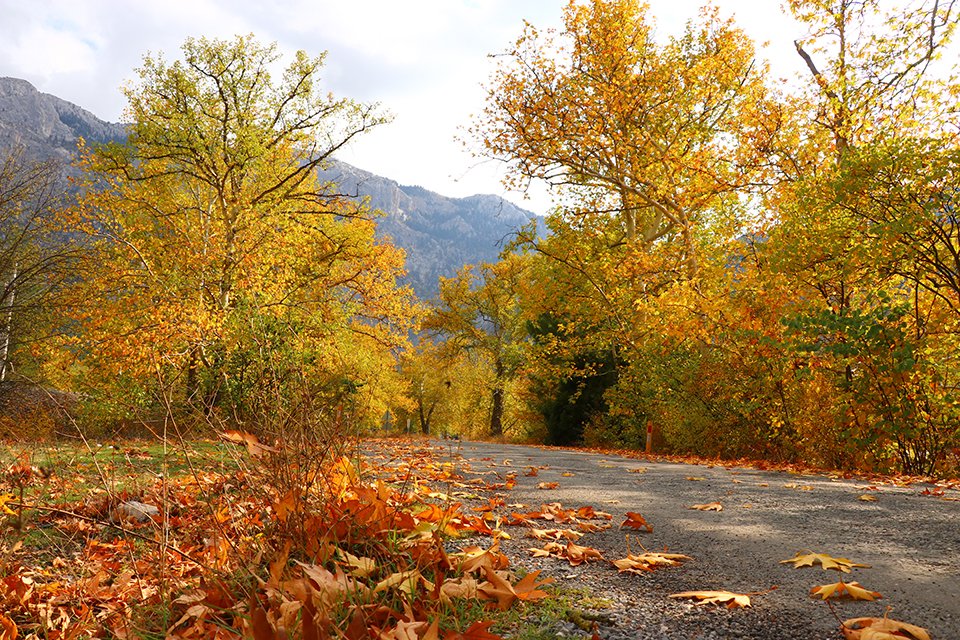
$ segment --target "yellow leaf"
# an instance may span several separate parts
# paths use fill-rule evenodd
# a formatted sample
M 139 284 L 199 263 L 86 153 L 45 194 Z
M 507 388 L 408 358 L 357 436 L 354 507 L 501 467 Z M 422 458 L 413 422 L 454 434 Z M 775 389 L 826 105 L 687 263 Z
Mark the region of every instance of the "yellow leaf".
M 931 640 L 927 630 L 918 626 L 892 619 L 871 617 L 863 617 L 845 620 L 841 628 L 846 640 Z
M 793 558 L 781 561 L 781 564 L 791 563 L 797 568 L 813 565 L 819 563 L 823 569 L 831 569 L 841 571 L 845 573 L 850 573 L 850 569 L 855 567 L 864 568 L 869 568 L 870 565 L 856 563 L 846 558 L 835 558 L 826 554 L 814 553 L 803 554 L 799 553 Z
M 14 496 L 10 494 L 0 494 L 0 512 L 12 515 L 16 515 L 16 513 L 7 506 L 7 503 L 13 500 Z
M 712 503 L 700 504 L 696 504 L 689 507 L 689 509 L 699 510 L 704 511 L 716 511 L 718 512 L 723 510 L 722 504 L 718 502 L 710 502 Z
M 627 557 L 622 559 L 611 561 L 617 567 L 620 572 L 624 572 L 639 573 L 643 571 L 651 571 L 658 567 L 665 566 L 674 566 L 678 565 L 683 561 L 692 559 L 690 557 L 682 554 L 678 554 L 647 552 L 639 555 L 633 555 L 628 552 Z
M 863 494 L 858 497 L 858 500 L 868 502 L 874 502 L 878 500 L 878 499 L 875 495 L 867 494 Z
M 738 594 L 726 591 L 690 591 L 670 595 L 669 598 L 684 599 L 692 599 L 697 600 L 697 604 L 723 604 L 729 608 L 745 608 L 751 606 L 749 595 L 743 594 Z
M 865 600 L 872 601 L 882 597 L 881 593 L 870 591 L 864 588 L 856 581 L 846 583 L 841 580 L 835 583 L 813 587 L 810 592 L 811 597 L 820 596 L 824 601 L 829 598 L 844 599 Z

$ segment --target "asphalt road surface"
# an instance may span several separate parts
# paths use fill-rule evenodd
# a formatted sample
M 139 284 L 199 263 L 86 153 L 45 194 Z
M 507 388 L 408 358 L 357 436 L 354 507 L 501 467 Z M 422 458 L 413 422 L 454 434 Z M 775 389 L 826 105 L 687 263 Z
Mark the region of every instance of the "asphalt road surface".
M 446 456 L 471 474 L 492 478 L 516 471 L 517 486 L 503 495 L 508 504 L 522 503 L 535 510 L 545 503 L 560 502 L 566 509 L 589 505 L 614 515 L 611 529 L 586 534 L 578 543 L 600 549 L 608 560 L 626 557 L 626 529 L 618 529 L 627 511 L 640 512 L 653 527 L 653 533 L 631 534 L 631 550 L 638 554 L 637 538 L 649 551 L 668 551 L 692 556 L 692 562 L 639 575 L 621 574 L 606 561 L 574 566 L 556 558 L 532 558 L 527 549 L 544 543 L 524 537 L 521 528 L 507 527 L 512 539 L 502 544 L 520 566 L 555 577 L 560 587 L 580 590 L 585 608 L 607 601 L 598 611 L 600 638 L 767 639 L 789 640 L 840 638 L 838 619 L 882 615 L 891 606 L 889 617 L 925 627 L 935 640 L 960 640 L 960 490 L 919 483 L 906 486 L 820 475 L 630 459 L 609 455 L 513 445 L 444 441 L 437 444 Z M 754 594 L 750 610 L 706 607 L 667 598 L 668 594 L 693 590 L 722 590 Z M 808 595 L 812 587 L 836 582 L 841 577 L 883 594 L 876 602 L 840 601 L 831 606 Z M 798 569 L 780 562 L 802 551 L 823 553 L 871 566 L 844 574 L 815 567 Z M 697 511 L 689 506 L 720 501 L 723 511 Z M 575 626 L 558 626 L 557 635 L 577 635 Z M 557 482 L 557 489 L 537 489 L 542 482 Z M 523 474 L 530 466 L 539 468 L 535 478 Z

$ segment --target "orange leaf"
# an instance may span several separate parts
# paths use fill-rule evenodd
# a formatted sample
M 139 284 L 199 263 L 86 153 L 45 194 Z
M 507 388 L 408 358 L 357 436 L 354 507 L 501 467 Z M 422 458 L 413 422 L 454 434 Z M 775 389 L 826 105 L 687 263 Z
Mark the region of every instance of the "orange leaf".
M 501 636 L 489 632 L 489 627 L 495 622 L 491 620 L 489 621 L 479 621 L 474 623 L 463 632 L 449 632 L 444 635 L 444 640 L 503 640 Z
M 653 527 L 647 523 L 643 516 L 641 514 L 634 512 L 626 512 L 626 519 L 620 526 L 621 529 L 627 527 L 636 530 L 644 529 L 649 533 L 653 533 Z
M 15 640 L 18 636 L 18 629 L 14 621 L 9 618 L 2 613 L 0 613 L 0 640 Z

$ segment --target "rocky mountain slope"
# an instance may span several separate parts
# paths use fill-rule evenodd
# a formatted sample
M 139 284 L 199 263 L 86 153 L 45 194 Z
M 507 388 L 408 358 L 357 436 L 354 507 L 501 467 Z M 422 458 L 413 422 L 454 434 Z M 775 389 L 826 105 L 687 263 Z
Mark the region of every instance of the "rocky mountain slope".
M 322 173 L 321 177 L 338 183 L 342 193 L 369 198 L 370 206 L 384 212 L 385 216 L 378 222 L 378 232 L 406 250 L 409 281 L 422 299 L 436 296 L 438 277 L 451 277 L 462 265 L 495 261 L 501 249 L 515 231 L 535 218 L 533 214 L 495 195 L 475 195 L 463 198 L 450 198 L 417 186 L 400 185 L 396 181 L 375 175 L 342 162 L 338 162 Z
M 78 106 L 52 95 L 39 92 L 28 82 L 18 78 L 0 78 L 0 152 L 5 154 L 16 147 L 22 146 L 26 156 L 31 159 L 56 159 L 68 161 L 75 155 L 78 137 L 97 142 L 122 140 L 126 134 L 123 125 L 106 122 Z
M 464 198 L 449 198 L 416 186 L 406 186 L 344 163 L 336 163 L 321 174 L 322 179 L 338 181 L 341 192 L 369 199 L 371 206 L 386 213 L 378 222 L 378 235 L 389 238 L 407 252 L 408 281 L 421 298 L 428 299 L 436 296 L 438 276 L 452 276 L 462 265 L 495 260 L 505 239 L 514 231 L 534 218 L 534 214 L 493 195 L 477 195 Z M 27 81 L 14 78 L 0 78 L 0 154 L 5 154 L 17 146 L 22 146 L 28 158 L 70 160 L 74 155 L 78 136 L 93 142 L 120 141 L 126 136 L 124 125 L 104 121 L 78 106 L 49 94 L 39 92 Z

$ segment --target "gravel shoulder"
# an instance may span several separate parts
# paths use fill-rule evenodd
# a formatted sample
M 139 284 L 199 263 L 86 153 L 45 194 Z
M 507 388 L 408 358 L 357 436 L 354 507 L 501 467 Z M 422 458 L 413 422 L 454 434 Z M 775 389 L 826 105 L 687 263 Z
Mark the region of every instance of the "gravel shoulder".
M 833 605 L 840 619 L 881 615 L 892 606 L 890 617 L 926 627 L 937 640 L 960 639 L 960 500 L 960 490 L 948 489 L 943 497 L 921 494 L 928 485 L 899 486 L 811 474 L 763 471 L 747 468 L 653 462 L 576 451 L 471 442 L 442 442 L 443 455 L 470 473 L 492 478 L 516 471 L 516 486 L 503 495 L 508 504 L 522 503 L 534 510 L 544 503 L 559 502 L 568 509 L 588 505 L 614 515 L 611 529 L 586 534 L 578 543 L 600 549 L 608 560 L 626 557 L 626 530 L 617 529 L 627 511 L 640 512 L 653 527 L 653 533 L 630 534 L 632 552 L 638 552 L 637 539 L 649 550 L 688 554 L 693 561 L 641 575 L 620 574 L 606 561 L 574 566 L 553 558 L 532 558 L 526 548 L 543 544 L 524 537 L 520 528 L 507 528 L 512 538 L 501 545 L 517 565 L 555 577 L 560 587 L 589 590 L 594 597 L 610 600 L 598 633 L 601 638 L 804 639 L 839 639 L 838 623 L 827 603 L 809 598 L 809 588 L 844 578 L 884 595 L 877 602 L 839 602 Z M 753 607 L 745 610 L 705 607 L 667 598 L 668 594 L 690 590 L 726 590 L 741 593 L 767 592 L 753 597 Z M 800 551 L 820 552 L 872 566 L 847 574 L 780 564 Z M 690 510 L 691 505 L 718 501 L 724 506 L 721 512 Z M 559 482 L 557 489 L 537 490 L 540 482 Z M 528 467 L 538 467 L 537 477 L 523 475 Z M 576 635 L 572 625 L 556 633 Z M 876 501 L 859 500 L 864 494 L 877 497 Z

